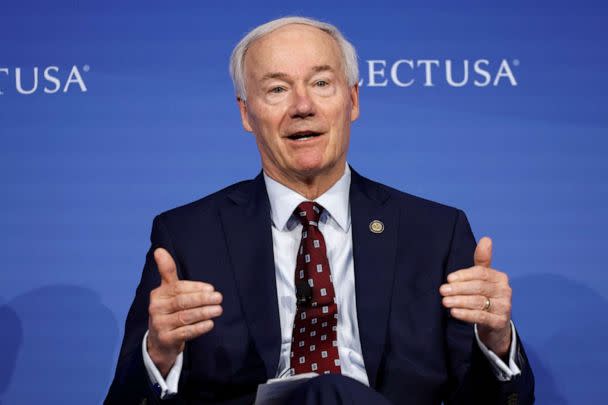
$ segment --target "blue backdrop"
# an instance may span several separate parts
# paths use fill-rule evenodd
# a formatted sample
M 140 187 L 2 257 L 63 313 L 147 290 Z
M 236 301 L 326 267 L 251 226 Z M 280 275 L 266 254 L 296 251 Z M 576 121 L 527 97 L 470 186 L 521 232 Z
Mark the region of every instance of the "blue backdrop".
M 227 69 L 230 50 L 246 31 L 272 18 L 296 14 L 324 19 L 339 26 L 359 50 L 361 74 L 361 118 L 354 124 L 349 162 L 364 175 L 409 192 L 466 210 L 477 237 L 493 236 L 496 267 L 510 274 L 514 291 L 514 318 L 534 366 L 539 404 L 592 404 L 607 398 L 608 282 L 604 258 L 607 243 L 608 151 L 608 54 L 608 5 L 599 1 L 476 2 L 380 1 L 334 5 L 322 0 L 295 7 L 285 2 L 231 2 L 220 6 L 192 0 L 173 2 L 104 2 L 0 0 L 0 403 L 100 403 L 111 381 L 126 317 L 142 267 L 152 218 L 157 213 L 195 199 L 258 172 L 260 165 L 253 137 L 242 130 Z

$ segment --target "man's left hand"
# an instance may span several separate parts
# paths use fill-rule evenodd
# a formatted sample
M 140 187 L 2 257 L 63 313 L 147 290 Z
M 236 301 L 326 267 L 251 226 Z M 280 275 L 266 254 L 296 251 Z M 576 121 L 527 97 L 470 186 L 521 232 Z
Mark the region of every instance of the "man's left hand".
M 474 254 L 474 266 L 469 268 L 456 271 L 448 275 L 447 282 L 440 287 L 440 292 L 443 297 L 443 305 L 449 309 L 452 316 L 463 321 L 477 324 L 479 338 L 485 345 L 497 355 L 503 359 L 507 356 L 511 342 L 511 324 L 512 290 L 509 284 L 508 276 L 504 273 L 491 268 L 492 250 L 492 242 L 490 238 L 484 237 L 479 241 Z

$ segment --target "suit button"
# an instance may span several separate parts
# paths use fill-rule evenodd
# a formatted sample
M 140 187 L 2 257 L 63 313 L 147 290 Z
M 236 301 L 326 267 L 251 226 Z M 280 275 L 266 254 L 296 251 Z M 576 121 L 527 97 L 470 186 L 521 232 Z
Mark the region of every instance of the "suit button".
M 516 393 L 512 393 L 508 395 L 507 400 L 507 405 L 517 405 L 518 403 L 518 394 Z

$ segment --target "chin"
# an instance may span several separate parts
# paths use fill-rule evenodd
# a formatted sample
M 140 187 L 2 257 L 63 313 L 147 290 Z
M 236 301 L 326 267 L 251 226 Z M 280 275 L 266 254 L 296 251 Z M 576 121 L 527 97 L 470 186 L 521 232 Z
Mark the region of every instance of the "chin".
M 311 174 L 322 171 L 326 169 L 327 165 L 322 158 L 316 157 L 304 157 L 306 158 L 301 158 L 295 161 L 293 165 L 294 169 L 298 172 L 304 173 Z
M 321 175 L 330 174 L 335 166 L 335 164 L 331 164 L 326 162 L 308 162 L 294 165 L 294 171 L 298 173 L 307 177 L 311 177 Z

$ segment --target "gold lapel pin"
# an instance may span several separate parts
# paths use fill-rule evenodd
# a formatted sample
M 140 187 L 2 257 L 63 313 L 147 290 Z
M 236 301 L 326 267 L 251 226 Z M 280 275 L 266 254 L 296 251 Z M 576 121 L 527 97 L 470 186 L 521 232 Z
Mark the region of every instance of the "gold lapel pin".
M 370 222 L 369 227 L 370 231 L 374 233 L 379 234 L 383 232 L 384 230 L 384 223 L 378 220 L 374 220 Z

